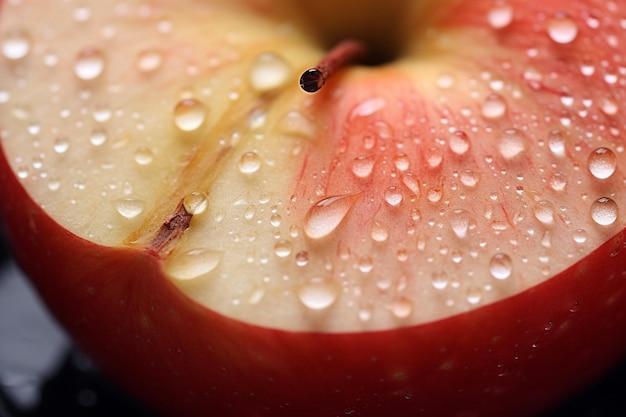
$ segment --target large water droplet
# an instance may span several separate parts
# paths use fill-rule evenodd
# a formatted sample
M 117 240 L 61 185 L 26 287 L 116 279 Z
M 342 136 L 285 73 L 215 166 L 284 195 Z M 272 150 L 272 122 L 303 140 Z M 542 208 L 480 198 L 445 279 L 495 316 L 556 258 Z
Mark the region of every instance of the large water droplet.
M 592 220 L 596 223 L 600 225 L 607 226 L 613 224 L 617 219 L 619 211 L 617 203 L 613 200 L 607 197 L 602 197 L 593 202 L 591 206 L 590 213 Z
M 469 212 L 463 209 L 458 209 L 451 212 L 449 221 L 452 229 L 456 236 L 460 238 L 466 238 L 468 234 L 469 229 L 471 220 L 471 216 Z
M 114 208 L 120 215 L 127 219 L 133 219 L 140 215 L 144 210 L 146 205 L 145 201 L 138 199 L 130 197 L 123 197 L 113 201 Z
M 260 156 L 256 152 L 247 152 L 242 155 L 239 161 L 239 171 L 245 174 L 252 174 L 256 172 L 260 169 L 262 161 Z
M 307 236 L 314 239 L 318 239 L 326 236 L 333 232 L 339 225 L 355 202 L 359 194 L 348 194 L 329 197 L 321 200 L 311 207 L 306 215 L 305 219 L 304 230 Z
M 403 199 L 403 195 L 399 187 L 395 186 L 389 186 L 384 192 L 384 198 L 387 203 L 391 206 L 397 206 L 401 203 Z
M 516 129 L 506 129 L 502 134 L 498 143 L 498 149 L 503 158 L 510 160 L 516 157 L 525 152 L 526 148 L 526 141 L 525 137 L 522 132 Z
M 492 276 L 497 279 L 502 280 L 506 279 L 510 277 L 512 273 L 512 261 L 509 255 L 502 253 L 496 253 L 491 259 L 489 265 L 489 269 Z
M 200 214 L 205 211 L 208 206 L 208 197 L 206 193 L 198 191 L 193 191 L 184 197 L 183 201 L 183 205 L 188 214 L 196 215 Z
M 486 98 L 483 103 L 482 108 L 482 114 L 485 118 L 492 119 L 496 119 L 501 117 L 505 114 L 506 110 L 506 103 L 500 95 L 496 93 L 490 93 Z
M 613 151 L 605 147 L 601 147 L 594 150 L 590 155 L 588 159 L 588 168 L 590 173 L 597 179 L 606 179 L 612 176 L 616 170 L 617 164 L 617 157 Z
M 469 150 L 470 146 L 470 141 L 468 136 L 464 131 L 456 130 L 450 137 L 449 142 L 449 146 L 452 152 L 458 155 L 463 155 Z
M 174 121 L 175 125 L 181 130 L 187 132 L 197 130 L 204 122 L 206 118 L 207 112 L 206 108 L 203 103 L 194 98 L 185 98 L 177 103 L 173 111 Z
M 104 72 L 105 62 L 104 56 L 100 50 L 96 48 L 86 48 L 81 50 L 80 50 L 76 57 L 74 65 L 74 73 L 79 79 L 87 81 L 96 79 Z
M 495 29 L 501 29 L 506 27 L 512 22 L 513 18 L 513 7 L 506 3 L 497 3 L 488 11 L 487 16 L 487 20 L 490 26 Z
M 578 31 L 578 27 L 576 23 L 566 15 L 561 13 L 548 20 L 547 25 L 547 32 L 550 38 L 555 42 L 561 44 L 567 44 L 572 42 L 577 37 Z
M 27 56 L 31 48 L 31 40 L 29 34 L 20 28 L 14 28 L 4 33 L 2 41 L 2 53 L 4 57 L 10 60 L 19 60 Z
M 288 63 L 280 56 L 274 53 L 267 52 L 257 56 L 252 65 L 249 71 L 249 80 L 251 85 L 254 90 L 260 93 L 277 89 L 285 85 L 290 78 L 291 74 L 291 69 Z
M 313 277 L 300 285 L 296 291 L 297 296 L 301 303 L 306 307 L 313 310 L 322 310 L 328 308 L 336 301 L 340 294 L 341 290 L 340 284 L 332 278 L 324 277 Z
M 223 255 L 222 252 L 204 248 L 199 248 L 190 250 L 180 254 L 175 254 L 167 261 L 166 268 L 166 272 L 175 279 L 182 280 L 189 280 L 201 277 L 214 270 L 220 263 Z

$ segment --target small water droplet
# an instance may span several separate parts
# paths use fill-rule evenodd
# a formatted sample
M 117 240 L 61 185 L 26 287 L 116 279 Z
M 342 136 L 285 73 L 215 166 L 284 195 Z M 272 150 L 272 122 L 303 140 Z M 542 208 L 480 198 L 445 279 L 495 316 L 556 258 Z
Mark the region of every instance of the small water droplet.
M 193 191 L 184 197 L 183 201 L 183 205 L 188 214 L 196 215 L 200 214 L 205 211 L 208 206 L 208 197 L 206 193 L 198 191 Z
M 79 79 L 87 81 L 96 79 L 104 72 L 105 62 L 104 56 L 100 50 L 96 48 L 85 48 L 80 50 L 76 57 L 74 65 L 74 73 Z
M 306 215 L 304 223 L 304 231 L 307 236 L 314 239 L 318 239 L 327 236 L 337 228 L 353 205 L 358 197 L 358 194 L 348 194 L 329 197 L 322 199 L 310 208 Z
M 449 281 L 447 273 L 444 271 L 434 271 L 431 276 L 431 280 L 432 284 L 435 289 L 441 290 L 445 289 L 448 285 Z
M 408 317 L 412 314 L 413 310 L 413 302 L 405 297 L 400 297 L 393 302 L 391 306 L 391 311 L 394 316 L 399 319 L 403 319 Z
M 270 224 L 274 227 L 278 227 L 280 226 L 282 221 L 282 217 L 279 214 L 275 213 L 271 215 L 270 220 Z
M 617 100 L 612 96 L 606 96 L 602 98 L 601 103 L 601 107 L 600 107 L 603 112 L 604 113 L 609 116 L 613 116 L 617 114 L 619 110 L 619 105 Z
M 31 48 L 31 39 L 29 34 L 21 28 L 14 28 L 4 33 L 2 41 L 2 53 L 5 58 L 15 61 L 19 60 L 27 56 Z
M 142 51 L 138 54 L 136 63 L 137 69 L 141 72 L 146 74 L 154 72 L 160 68 L 163 61 L 163 57 L 162 53 L 158 50 L 149 49 Z
M 567 178 L 561 173 L 555 173 L 553 174 L 552 174 L 549 180 L 550 187 L 555 191 L 563 191 L 567 185 Z
M 111 117 L 112 113 L 110 109 L 106 104 L 102 103 L 98 103 L 93 110 L 92 115 L 95 121 L 100 122 L 104 122 L 108 121 Z
M 486 98 L 483 103 L 482 108 L 482 114 L 485 118 L 492 119 L 496 119 L 501 117 L 505 114 L 507 106 L 502 96 L 496 93 L 490 93 Z
M 456 236 L 462 239 L 467 237 L 471 220 L 471 216 L 469 212 L 463 209 L 455 209 L 450 215 L 449 223 L 452 229 Z
M 607 226 L 613 224 L 617 219 L 619 210 L 617 203 L 613 200 L 607 197 L 601 197 L 592 203 L 591 206 L 590 213 L 593 221 L 600 225 Z
M 66 152 L 69 148 L 69 142 L 67 138 L 62 136 L 55 138 L 53 146 L 53 150 L 58 154 L 62 154 Z
M 256 152 L 247 152 L 242 155 L 240 159 L 238 164 L 240 172 L 246 174 L 252 174 L 256 172 L 260 169 L 262 161 L 260 156 Z
M 498 149 L 503 158 L 510 160 L 515 158 L 526 151 L 526 139 L 522 132 L 516 129 L 506 129 L 502 134 L 498 143 Z
M 431 169 L 435 169 L 439 167 L 443 160 L 443 152 L 440 148 L 436 147 L 431 147 L 425 150 L 425 158 L 428 165 Z
M 384 198 L 387 203 L 391 206 L 398 206 L 403 200 L 403 195 L 400 189 L 396 186 L 389 186 L 384 192 Z
M 201 127 L 205 120 L 207 115 L 207 110 L 203 103 L 194 98 L 185 98 L 178 102 L 173 110 L 174 122 L 179 129 L 186 132 L 194 131 Z
M 277 89 L 285 85 L 291 76 L 291 68 L 287 62 L 280 56 L 274 53 L 268 52 L 260 54 L 256 57 L 249 71 L 249 80 L 252 87 L 257 92 L 261 93 Z
M 581 244 L 586 242 L 587 238 L 587 234 L 586 230 L 580 228 L 575 230 L 573 234 L 573 238 L 575 242 Z
M 146 204 L 146 202 L 142 200 L 130 197 L 123 197 L 113 201 L 114 208 L 120 215 L 127 219 L 133 219 L 140 215 L 144 211 Z
M 380 223 L 376 221 L 375 220 L 372 224 L 371 232 L 370 234 L 372 239 L 377 242 L 383 242 L 387 240 L 389 235 L 389 231 L 388 230 L 385 226 Z
M 545 200 L 541 200 L 534 206 L 533 211 L 534 217 L 542 223 L 548 225 L 553 224 L 554 220 L 554 216 L 555 210 L 553 204 Z
M 402 174 L 402 181 L 405 186 L 416 196 L 420 196 L 420 187 L 418 179 L 417 179 L 413 173 L 409 172 Z
M 360 156 L 355 158 L 352 162 L 351 168 L 352 172 L 356 177 L 361 178 L 366 178 L 370 176 L 373 170 L 375 162 L 375 158 L 372 156 Z
M 443 73 L 438 76 L 436 80 L 437 86 L 441 89 L 445 90 L 449 89 L 453 87 L 455 83 L 455 78 L 451 75 L 447 73 Z
M 464 131 L 456 130 L 451 136 L 449 140 L 449 146 L 452 152 L 458 155 L 463 155 L 469 150 L 470 146 L 470 141 L 468 136 Z
M 501 29 L 506 27 L 512 22 L 513 18 L 514 11 L 512 6 L 506 3 L 502 2 L 503 3 L 497 3 L 488 11 L 487 16 L 487 20 L 490 26 L 495 29 Z
M 588 170 L 596 179 L 606 179 L 612 176 L 616 170 L 617 166 L 617 157 L 613 151 L 605 147 L 601 147 L 594 150 L 590 155 L 588 159 Z
M 482 291 L 480 287 L 475 285 L 471 285 L 473 286 L 468 287 L 466 291 L 466 301 L 470 304 L 474 305 L 479 304 L 482 299 L 482 295 L 483 297 Z
M 198 278 L 211 272 L 218 266 L 222 259 L 223 253 L 215 250 L 204 248 L 196 248 L 177 255 L 176 251 L 168 261 L 165 268 L 167 273 L 174 278 L 180 280 L 189 280 Z
M 274 251 L 275 255 L 281 258 L 285 258 L 291 255 L 293 247 L 293 244 L 288 240 L 280 240 L 275 243 L 274 247 Z
M 468 169 L 463 171 L 460 174 L 460 180 L 463 185 L 469 188 L 474 188 L 478 183 L 480 179 L 480 174 L 471 170 Z
M 90 142 L 93 146 L 101 146 L 107 141 L 108 137 L 108 136 L 107 132 L 105 128 L 100 126 L 95 126 L 92 131 L 89 138 Z
M 394 165 L 399 171 L 403 172 L 408 170 L 410 166 L 410 162 L 409 158 L 406 154 L 402 153 L 395 155 L 394 160 Z
M 572 42 L 578 36 L 578 26 L 573 20 L 563 13 L 559 13 L 552 18 L 547 22 L 547 32 L 550 38 L 555 42 L 561 44 L 567 44 Z
M 371 272 L 374 266 L 373 259 L 369 256 L 364 255 L 360 257 L 357 264 L 359 270 L 363 273 L 367 273 Z
M 150 147 L 145 146 L 140 146 L 135 150 L 134 157 L 134 161 L 139 165 L 148 165 L 153 162 L 154 154 Z
M 328 308 L 336 301 L 339 296 L 341 291 L 341 287 L 338 282 L 330 278 L 324 277 L 313 277 L 300 285 L 296 291 L 297 296 L 301 303 L 306 307 L 313 310 L 322 310 Z
M 548 146 L 551 152 L 556 156 L 565 156 L 565 140 L 562 131 L 558 129 L 553 129 L 548 135 Z
M 512 261 L 509 255 L 502 253 L 496 253 L 491 259 L 489 264 L 489 268 L 491 275 L 495 278 L 499 280 L 504 280 L 510 277 L 512 273 L 513 266 Z
M 309 256 L 307 251 L 301 251 L 297 253 L 295 257 L 296 265 L 302 267 L 307 265 L 308 264 Z

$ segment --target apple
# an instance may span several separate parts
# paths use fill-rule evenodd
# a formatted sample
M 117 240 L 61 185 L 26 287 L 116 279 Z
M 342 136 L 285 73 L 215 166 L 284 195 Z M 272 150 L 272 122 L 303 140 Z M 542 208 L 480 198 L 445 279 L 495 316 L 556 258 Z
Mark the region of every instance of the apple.
M 615 364 L 626 353 L 626 155 L 624 151 L 626 80 L 626 7 L 619 2 L 594 0 L 346 1 L 47 1 L 7 0 L 1 4 L 0 119 L 0 189 L 2 214 L 15 256 L 55 316 L 98 366 L 134 396 L 164 416 L 526 416 L 549 409 Z

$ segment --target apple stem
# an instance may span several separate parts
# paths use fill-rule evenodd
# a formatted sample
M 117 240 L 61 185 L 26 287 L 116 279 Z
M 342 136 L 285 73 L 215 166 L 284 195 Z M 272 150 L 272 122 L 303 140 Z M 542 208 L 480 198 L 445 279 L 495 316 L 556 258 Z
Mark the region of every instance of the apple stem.
M 329 51 L 327 55 L 319 62 L 317 66 L 308 69 L 301 75 L 300 82 L 300 86 L 305 92 L 314 93 L 320 90 L 324 85 L 329 77 L 345 66 L 360 60 L 364 58 L 367 52 L 367 46 L 361 41 L 351 39 L 347 39 L 339 43 Z

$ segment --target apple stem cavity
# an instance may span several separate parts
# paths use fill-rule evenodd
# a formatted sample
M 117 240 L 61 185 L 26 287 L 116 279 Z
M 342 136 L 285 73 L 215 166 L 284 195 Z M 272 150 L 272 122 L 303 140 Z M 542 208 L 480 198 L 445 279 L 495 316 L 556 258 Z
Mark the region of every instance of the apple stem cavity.
M 171 243 L 177 240 L 189 227 L 193 214 L 187 211 L 183 200 L 181 200 L 174 213 L 168 218 L 163 223 L 149 243 L 148 247 L 156 253 L 162 253 L 167 250 Z
M 314 93 L 322 89 L 329 77 L 348 65 L 363 60 L 368 51 L 366 44 L 360 41 L 352 39 L 348 39 L 340 42 L 330 50 L 326 56 L 315 67 L 307 69 L 300 77 L 300 86 L 305 92 Z

